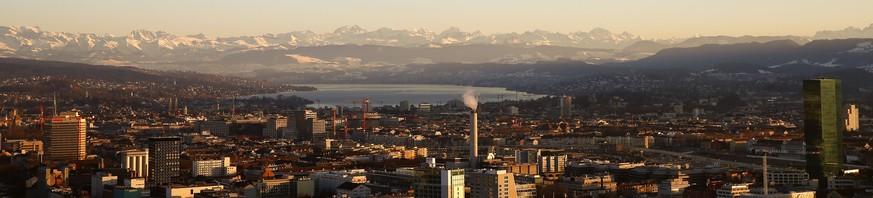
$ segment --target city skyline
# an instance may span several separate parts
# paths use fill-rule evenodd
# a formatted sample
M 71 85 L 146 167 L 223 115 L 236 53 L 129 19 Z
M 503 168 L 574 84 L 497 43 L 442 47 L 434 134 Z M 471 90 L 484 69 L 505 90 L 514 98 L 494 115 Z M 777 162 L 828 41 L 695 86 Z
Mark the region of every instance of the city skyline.
M 14 1 L 0 7 L 0 197 L 187 197 L 258 198 L 278 197 L 515 198 L 563 197 L 873 197 L 873 85 L 873 1 L 750 1 L 643 0 L 461 1 L 241 1 L 119 1 L 97 0 L 86 2 Z
M 848 27 L 866 27 L 873 22 L 873 14 L 863 9 L 873 7 L 873 2 L 865 1 L 821 2 L 753 1 L 749 0 L 737 1 L 705 2 L 675 0 L 654 2 L 642 1 L 618 2 L 579 1 L 538 2 L 530 1 L 498 2 L 494 1 L 425 3 L 398 1 L 367 2 L 345 1 L 317 2 L 283 2 L 273 1 L 257 3 L 226 1 L 211 2 L 207 5 L 193 1 L 116 2 L 112 1 L 89 4 L 74 2 L 10 2 L 0 10 L 0 26 L 39 26 L 49 31 L 58 31 L 122 35 L 137 29 L 164 31 L 174 34 L 186 35 L 202 33 L 215 36 L 245 36 L 306 30 L 318 32 L 330 32 L 340 26 L 357 25 L 367 29 L 387 28 L 400 29 L 426 28 L 437 32 L 454 26 L 470 31 L 481 31 L 487 34 L 542 30 L 564 32 L 586 31 L 597 27 L 619 32 L 630 32 L 648 39 L 683 38 L 697 35 L 758 36 L 782 36 L 787 35 L 810 36 L 820 30 L 841 30 Z

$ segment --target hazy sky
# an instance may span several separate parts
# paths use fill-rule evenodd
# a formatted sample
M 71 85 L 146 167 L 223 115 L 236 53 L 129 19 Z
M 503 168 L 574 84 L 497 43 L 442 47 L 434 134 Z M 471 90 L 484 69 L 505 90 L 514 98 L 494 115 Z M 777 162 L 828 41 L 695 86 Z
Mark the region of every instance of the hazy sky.
M 318 32 L 330 32 L 343 25 L 358 25 L 369 30 L 385 27 L 404 29 L 420 27 L 439 32 L 455 25 L 467 31 L 481 30 L 486 33 L 517 32 L 538 29 L 563 32 L 584 31 L 600 27 L 616 32 L 626 31 L 648 38 L 686 37 L 694 35 L 811 35 L 820 30 L 838 30 L 849 26 L 866 27 L 873 22 L 873 0 L 840 0 L 834 1 L 812 0 L 570 0 L 389 0 L 205 0 L 199 1 L 177 0 L 150 0 L 146 1 L 114 0 L 72 1 L 24 0 L 20 1 L 4 1 L 0 7 L 0 26 L 13 26 L 34 25 L 50 31 L 126 34 L 135 29 L 162 30 L 175 34 L 189 34 L 202 33 L 219 36 L 240 35 L 256 35 L 287 32 L 297 30 L 312 30 Z

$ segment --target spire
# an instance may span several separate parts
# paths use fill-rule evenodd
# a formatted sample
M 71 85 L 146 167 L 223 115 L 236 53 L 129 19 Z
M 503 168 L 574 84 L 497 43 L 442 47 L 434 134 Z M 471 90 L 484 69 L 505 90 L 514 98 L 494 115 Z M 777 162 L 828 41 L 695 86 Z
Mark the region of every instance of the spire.
M 58 110 L 57 97 L 55 92 L 53 95 L 53 116 L 58 116 Z

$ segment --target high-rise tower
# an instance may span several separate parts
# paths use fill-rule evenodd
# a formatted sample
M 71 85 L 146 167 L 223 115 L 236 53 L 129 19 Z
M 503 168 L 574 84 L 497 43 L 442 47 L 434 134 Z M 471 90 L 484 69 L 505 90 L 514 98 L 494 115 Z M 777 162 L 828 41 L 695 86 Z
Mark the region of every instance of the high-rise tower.
M 153 137 L 148 139 L 148 163 L 149 161 L 146 185 L 148 187 L 153 187 L 165 184 L 168 184 L 172 182 L 172 178 L 180 175 L 179 158 L 181 151 L 180 147 L 181 139 L 180 137 Z
M 573 97 L 571 96 L 562 96 L 560 99 L 560 116 L 565 118 L 568 117 L 572 116 L 572 103 Z
M 841 118 L 843 110 L 842 86 L 840 80 L 832 79 L 813 79 L 803 81 L 803 97 L 804 123 L 806 150 L 806 169 L 811 178 L 818 179 L 821 188 L 827 188 L 827 176 L 837 176 L 842 170 L 842 165 L 844 161 L 842 134 L 844 128 L 844 124 Z
M 45 143 L 47 159 L 52 160 L 84 160 L 86 156 L 86 120 L 79 115 L 78 112 L 72 111 L 74 112 L 63 112 L 59 115 L 53 117 L 46 122 L 47 127 L 45 133 Z
M 854 132 L 859 130 L 859 119 L 860 115 L 857 107 L 853 104 L 848 107 L 846 115 L 845 122 L 846 131 L 850 131 Z

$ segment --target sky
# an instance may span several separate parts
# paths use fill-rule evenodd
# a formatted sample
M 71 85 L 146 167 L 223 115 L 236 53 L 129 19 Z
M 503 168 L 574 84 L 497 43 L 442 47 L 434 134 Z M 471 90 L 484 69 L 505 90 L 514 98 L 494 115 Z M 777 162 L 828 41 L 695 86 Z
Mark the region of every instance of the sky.
M 873 23 L 873 0 L 842 0 L 832 1 L 810 0 L 554 0 L 360 0 L 153 0 L 146 1 L 112 0 L 61 1 L 27 0 L 23 1 L 4 1 L 0 9 L 0 26 L 37 26 L 46 31 L 55 31 L 125 35 L 134 29 L 159 30 L 181 35 L 202 33 L 215 36 L 261 35 L 268 33 L 281 33 L 300 30 L 310 30 L 321 33 L 330 32 L 344 25 L 358 25 L 368 30 L 374 30 L 383 27 L 398 29 L 425 28 L 438 32 L 454 26 L 467 31 L 479 30 L 485 33 L 523 32 L 536 29 L 563 32 L 586 31 L 599 27 L 615 32 L 625 31 L 647 38 L 679 38 L 697 35 L 762 36 L 794 35 L 809 36 L 820 30 L 839 30 L 850 26 L 866 27 Z

